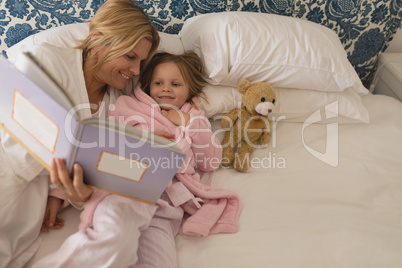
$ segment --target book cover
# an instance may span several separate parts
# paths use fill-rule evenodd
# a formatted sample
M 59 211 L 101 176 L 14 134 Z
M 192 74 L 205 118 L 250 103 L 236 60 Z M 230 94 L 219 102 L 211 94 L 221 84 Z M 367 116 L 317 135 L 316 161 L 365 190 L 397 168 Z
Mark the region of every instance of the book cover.
M 85 183 L 95 188 L 150 203 L 155 203 L 169 183 L 186 157 L 173 142 L 166 139 L 108 119 L 90 118 L 81 120 L 77 115 L 69 113 L 74 103 L 53 78 L 47 78 L 50 74 L 29 55 L 24 55 L 22 67 L 18 68 L 0 56 L 0 126 L 27 150 L 34 157 L 49 170 L 52 158 L 57 157 L 65 160 L 67 168 L 71 170 L 74 163 L 79 163 L 83 167 Z

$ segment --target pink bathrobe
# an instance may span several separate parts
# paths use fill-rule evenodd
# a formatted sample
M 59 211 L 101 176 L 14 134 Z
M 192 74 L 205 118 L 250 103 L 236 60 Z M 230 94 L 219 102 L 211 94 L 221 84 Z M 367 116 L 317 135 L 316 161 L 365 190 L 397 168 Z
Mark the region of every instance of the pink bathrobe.
M 238 231 L 238 219 L 241 207 L 239 197 L 231 191 L 222 189 L 212 189 L 208 186 L 200 183 L 200 176 L 194 168 L 208 172 L 218 168 L 222 157 L 222 149 L 219 141 L 211 131 L 209 123 L 202 110 L 194 108 L 190 103 L 184 104 L 181 110 L 191 115 L 191 119 L 187 126 L 176 126 L 161 114 L 160 106 L 148 95 L 142 91 L 138 85 L 131 96 L 120 96 L 115 103 L 115 109 L 110 112 L 110 118 L 121 121 L 149 132 L 162 131 L 175 134 L 175 140 L 186 157 L 185 161 L 176 174 L 170 185 L 165 190 L 174 206 L 180 206 L 184 209 L 185 215 L 180 230 L 182 234 L 205 236 L 209 234 L 220 233 L 233 233 Z M 84 210 L 81 214 L 81 220 L 80 229 L 92 227 L 92 218 L 97 205 L 108 193 L 96 189 L 90 199 L 85 203 Z M 193 98 L 194 103 L 200 108 L 199 99 Z M 59 194 L 52 194 L 59 197 Z

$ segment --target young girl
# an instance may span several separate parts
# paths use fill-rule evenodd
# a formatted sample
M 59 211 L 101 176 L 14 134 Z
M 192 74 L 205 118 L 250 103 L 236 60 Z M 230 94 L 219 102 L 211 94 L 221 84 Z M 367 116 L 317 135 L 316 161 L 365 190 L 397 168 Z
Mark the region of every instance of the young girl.
M 80 231 L 69 238 L 58 251 L 37 264 L 37 267 L 64 266 L 64 264 L 97 267 L 126 267 L 130 265 L 137 267 L 177 267 L 175 237 L 178 232 L 186 234 L 205 236 L 209 234 L 223 232 L 232 233 L 238 231 L 237 223 L 240 210 L 240 202 L 237 196 L 230 191 L 214 189 L 200 183 L 200 177 L 196 170 L 211 171 L 219 166 L 223 154 L 219 141 L 211 131 L 209 123 L 200 107 L 197 97 L 201 95 L 204 83 L 202 65 L 197 55 L 192 52 L 177 56 L 165 53 L 156 54 L 143 70 L 140 81 L 131 96 L 122 96 L 117 99 L 110 117 L 150 132 L 161 133 L 172 138 L 186 155 L 185 163 L 181 167 L 172 182 L 154 206 L 116 195 L 112 195 L 101 191 L 95 191 L 85 204 L 81 218 Z

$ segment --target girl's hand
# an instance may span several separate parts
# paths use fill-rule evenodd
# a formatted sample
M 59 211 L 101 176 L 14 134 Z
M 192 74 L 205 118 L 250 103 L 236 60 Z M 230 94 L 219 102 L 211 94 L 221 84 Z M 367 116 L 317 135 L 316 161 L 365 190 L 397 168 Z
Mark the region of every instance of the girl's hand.
M 174 124 L 178 126 L 186 126 L 190 119 L 190 115 L 189 114 L 176 109 L 172 109 L 168 110 L 162 110 L 161 112 L 163 116 L 164 116 Z
M 156 135 L 163 137 L 167 139 L 172 139 L 174 138 L 174 134 L 166 132 L 167 131 L 154 131 L 156 132 L 152 132 Z
M 65 165 L 63 160 L 59 158 L 54 158 L 52 161 L 50 176 L 51 183 L 57 188 L 59 188 L 68 199 L 73 202 L 86 202 L 91 196 L 94 190 L 83 182 L 83 171 L 80 165 L 76 163 L 73 168 L 74 172 L 73 179 L 71 179 L 68 171 Z
M 41 230 L 43 232 L 48 232 L 50 228 L 51 229 L 59 229 L 64 226 L 64 220 L 60 218 L 57 217 L 57 214 L 60 208 L 62 200 L 56 197 L 50 196 L 49 195 L 46 207 L 46 209 Z

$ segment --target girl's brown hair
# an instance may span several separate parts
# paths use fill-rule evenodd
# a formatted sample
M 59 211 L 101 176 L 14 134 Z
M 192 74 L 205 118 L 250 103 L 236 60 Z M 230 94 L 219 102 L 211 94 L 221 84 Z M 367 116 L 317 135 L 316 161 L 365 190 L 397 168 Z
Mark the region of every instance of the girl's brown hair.
M 180 55 L 175 55 L 168 53 L 158 53 L 154 55 L 151 59 L 146 65 L 140 76 L 140 80 L 141 86 L 144 92 L 150 95 L 150 85 L 152 78 L 154 70 L 159 64 L 171 62 L 175 63 L 178 67 L 189 90 L 189 97 L 187 101 L 188 102 L 198 109 L 198 107 L 193 103 L 192 98 L 197 96 L 206 99 L 202 91 L 202 90 L 206 83 L 205 78 L 204 69 L 201 60 L 196 53 L 190 51 Z
M 76 47 L 83 50 L 83 60 L 85 61 L 88 55 L 93 48 L 97 46 L 107 47 L 107 52 L 98 62 L 95 68 L 99 67 L 106 62 L 126 54 L 134 48 L 141 39 L 145 38 L 152 43 L 151 49 L 147 59 L 143 62 L 146 63 L 156 51 L 159 45 L 160 39 L 156 28 L 152 23 L 148 15 L 140 7 L 130 0 L 108 0 L 101 6 L 89 23 L 89 32 L 86 38 Z M 100 33 L 96 37 L 92 38 L 95 33 Z

